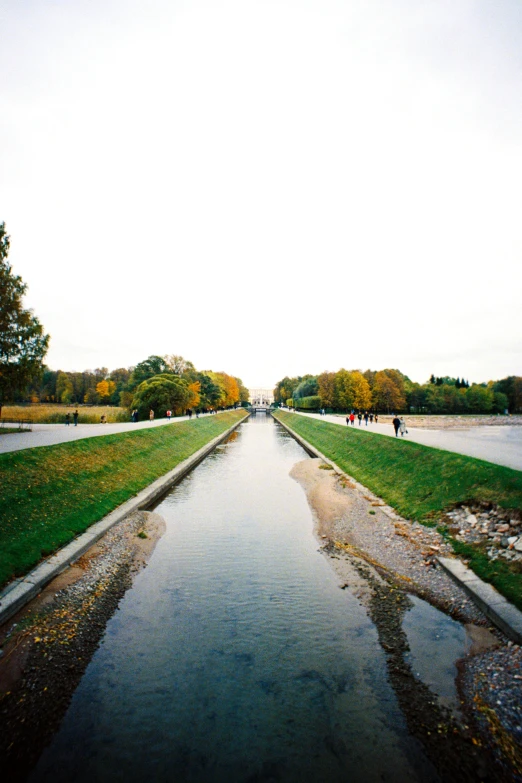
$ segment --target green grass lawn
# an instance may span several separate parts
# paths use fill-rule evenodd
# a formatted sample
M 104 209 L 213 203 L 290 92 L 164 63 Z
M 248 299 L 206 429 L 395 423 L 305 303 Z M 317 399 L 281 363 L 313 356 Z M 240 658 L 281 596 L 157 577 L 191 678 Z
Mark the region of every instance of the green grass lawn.
M 445 509 L 455 504 L 482 501 L 494 502 L 504 507 L 522 509 L 522 472 L 451 452 L 435 449 L 408 441 L 346 427 L 285 412 L 280 410 L 275 416 L 336 463 L 340 468 L 387 502 L 405 517 L 425 522 L 437 519 Z
M 433 526 L 446 509 L 458 504 L 480 501 L 492 502 L 509 509 L 522 509 L 522 472 L 465 456 L 390 437 L 337 425 L 281 411 L 274 415 L 339 466 L 345 472 L 380 497 L 403 516 Z M 522 611 L 522 578 L 519 565 L 500 560 L 490 561 L 484 551 L 485 546 L 465 544 L 450 539 L 456 553 L 468 559 L 470 567 L 483 579 L 490 582 Z
M 16 576 L 24 575 L 44 557 L 52 553 L 111 511 L 166 473 L 243 417 L 245 411 L 232 411 L 173 425 L 85 439 L 53 446 L 30 449 L 0 455 L 0 474 L 2 482 L 0 501 L 0 587 Z

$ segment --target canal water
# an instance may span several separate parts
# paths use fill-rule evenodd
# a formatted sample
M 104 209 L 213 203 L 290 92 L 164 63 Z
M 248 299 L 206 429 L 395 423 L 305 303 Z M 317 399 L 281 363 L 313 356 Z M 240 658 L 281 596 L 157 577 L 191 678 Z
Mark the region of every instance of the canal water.
M 418 743 L 409 733 L 386 674 L 385 658 L 372 623 L 355 598 L 340 586 L 313 534 L 313 520 L 302 488 L 288 475 L 293 464 L 308 457 L 299 445 L 270 417 L 252 417 L 164 499 L 156 509 L 168 525 L 146 569 L 140 573 L 107 626 L 104 640 L 88 667 L 59 730 L 34 771 L 31 781 L 199 781 L 203 783 L 281 781 L 334 783 L 342 781 L 434 781 L 439 779 Z

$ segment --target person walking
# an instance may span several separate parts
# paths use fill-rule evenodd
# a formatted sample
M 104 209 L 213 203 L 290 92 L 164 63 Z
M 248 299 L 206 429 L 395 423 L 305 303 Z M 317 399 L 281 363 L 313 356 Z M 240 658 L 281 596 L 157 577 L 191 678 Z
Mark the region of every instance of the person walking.
M 70 414 L 68 413 L 66 413 L 65 418 L 65 425 L 68 426 L 70 425 Z
M 400 417 L 400 429 L 401 437 L 402 437 L 408 432 L 406 428 L 406 424 L 404 418 L 405 417 Z
M 150 423 L 151 422 L 153 422 L 154 418 L 154 413 L 153 409 L 150 409 L 149 416 Z
M 73 418 L 74 426 L 76 427 L 78 423 L 78 419 L 79 415 L 78 410 L 76 409 L 73 414 Z
M 367 411 L 365 411 L 364 416 L 365 426 L 368 426 L 368 423 L 369 415 Z
M 396 416 L 393 419 L 392 423 L 394 427 L 395 431 L 395 436 L 397 437 L 401 423 L 400 419 Z
M 350 422 L 349 417 L 350 416 L 346 416 L 346 423 L 348 426 Z
M 374 419 L 375 417 L 375 422 L 377 425 L 378 421 L 378 415 L 376 412 Z
M 362 418 L 362 414 L 360 411 L 357 416 L 358 420 L 359 427 L 360 425 L 361 427 Z
M 354 426 L 355 416 L 352 410 L 349 417 L 351 427 L 352 426 Z
M 373 423 L 373 419 L 374 417 L 373 413 L 370 413 L 369 415 L 370 423 Z
M 166 412 L 166 416 L 169 421 L 170 421 L 172 413 L 171 410 L 167 410 Z

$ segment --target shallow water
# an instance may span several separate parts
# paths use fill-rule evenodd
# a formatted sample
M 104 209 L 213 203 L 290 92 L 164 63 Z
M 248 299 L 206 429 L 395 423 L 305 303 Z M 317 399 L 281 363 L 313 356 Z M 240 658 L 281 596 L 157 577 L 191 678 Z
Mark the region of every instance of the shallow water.
M 415 675 L 427 685 L 438 695 L 440 703 L 452 710 L 458 710 L 460 705 L 455 680 L 457 674 L 456 661 L 467 653 L 471 645 L 471 641 L 463 625 L 416 596 L 410 595 L 412 607 L 404 616 L 402 626 L 407 636 L 410 648 L 410 652 L 406 657 Z
M 104 641 L 87 668 L 60 729 L 32 775 L 32 781 L 301 781 L 433 781 L 439 779 L 416 740 L 411 738 L 386 675 L 385 658 L 370 620 L 353 595 L 339 589 L 338 581 L 313 537 L 313 521 L 302 488 L 288 476 L 292 465 L 307 455 L 271 418 L 252 417 L 164 499 L 156 510 L 166 519 L 167 529 L 145 570 L 140 573 L 107 627 Z

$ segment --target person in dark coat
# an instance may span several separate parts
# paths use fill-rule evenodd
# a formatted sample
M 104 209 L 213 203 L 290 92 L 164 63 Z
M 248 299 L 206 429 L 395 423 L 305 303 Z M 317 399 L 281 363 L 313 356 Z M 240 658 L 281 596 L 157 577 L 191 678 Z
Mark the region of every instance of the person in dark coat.
M 397 438 L 401 422 L 398 416 L 395 416 L 392 422 L 395 430 L 395 435 Z

